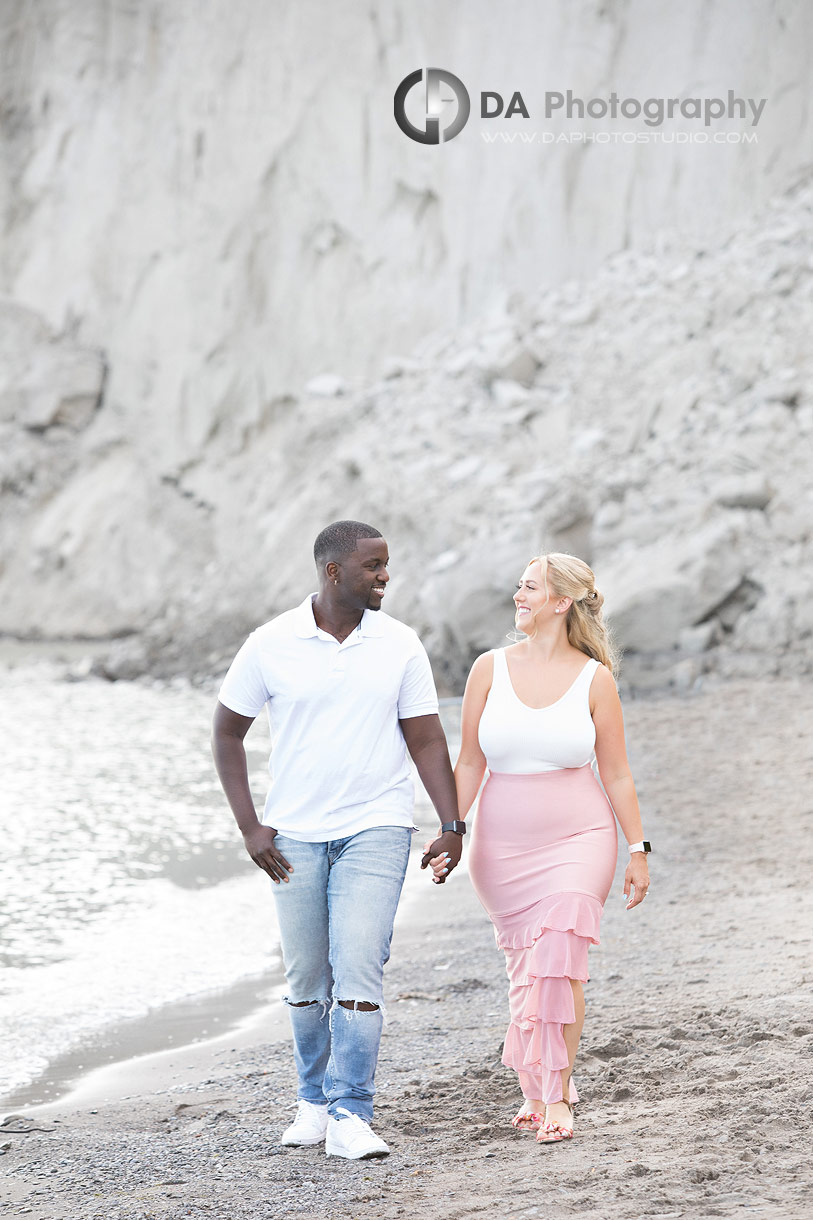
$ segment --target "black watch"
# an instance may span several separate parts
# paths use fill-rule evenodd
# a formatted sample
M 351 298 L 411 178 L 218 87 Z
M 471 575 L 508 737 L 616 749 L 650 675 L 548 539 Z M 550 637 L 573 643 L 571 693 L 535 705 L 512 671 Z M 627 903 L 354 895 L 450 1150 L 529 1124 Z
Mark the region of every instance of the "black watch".
M 443 823 L 441 827 L 441 833 L 448 832 L 452 832 L 463 836 L 466 832 L 466 821 L 456 820 L 451 822 Z

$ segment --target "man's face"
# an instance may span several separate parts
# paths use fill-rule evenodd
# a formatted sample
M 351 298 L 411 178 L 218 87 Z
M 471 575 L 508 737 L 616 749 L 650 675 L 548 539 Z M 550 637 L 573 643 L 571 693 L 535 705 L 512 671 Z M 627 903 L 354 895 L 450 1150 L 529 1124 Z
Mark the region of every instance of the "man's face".
M 383 538 L 367 539 L 358 539 L 356 551 L 344 557 L 338 565 L 340 569 L 338 590 L 344 603 L 356 609 L 379 610 L 389 578 L 387 567 L 389 560 L 387 544 Z

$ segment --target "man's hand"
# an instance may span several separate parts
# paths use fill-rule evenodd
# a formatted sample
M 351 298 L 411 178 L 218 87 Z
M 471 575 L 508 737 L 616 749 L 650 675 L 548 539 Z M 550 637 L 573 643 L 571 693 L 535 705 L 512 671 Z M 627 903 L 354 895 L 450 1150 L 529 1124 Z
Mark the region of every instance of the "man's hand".
M 431 864 L 434 875 L 432 880 L 438 884 L 443 884 L 448 876 L 459 863 L 462 853 L 462 836 L 452 831 L 446 831 L 435 840 L 425 845 L 424 853 L 421 863 L 422 870 Z
M 293 868 L 273 844 L 278 831 L 270 826 L 259 824 L 244 835 L 244 842 L 247 850 L 255 864 L 269 875 L 274 883 L 279 884 L 280 881 L 289 882 L 288 874 L 294 872 Z

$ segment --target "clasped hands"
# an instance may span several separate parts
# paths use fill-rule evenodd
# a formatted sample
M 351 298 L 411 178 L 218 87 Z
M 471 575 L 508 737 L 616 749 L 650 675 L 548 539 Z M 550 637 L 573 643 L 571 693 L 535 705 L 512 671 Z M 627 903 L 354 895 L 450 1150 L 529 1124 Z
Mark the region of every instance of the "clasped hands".
M 424 847 L 424 854 L 421 861 L 421 869 L 425 869 L 430 865 L 433 873 L 432 881 L 436 884 L 444 884 L 448 876 L 459 863 L 462 853 L 462 836 L 452 831 L 446 831 L 433 841 L 426 843 Z

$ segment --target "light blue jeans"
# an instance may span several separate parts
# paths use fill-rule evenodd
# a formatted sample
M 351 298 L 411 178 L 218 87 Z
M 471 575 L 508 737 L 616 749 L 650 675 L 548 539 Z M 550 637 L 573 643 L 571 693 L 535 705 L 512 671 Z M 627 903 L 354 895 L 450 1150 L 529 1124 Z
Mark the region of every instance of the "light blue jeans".
M 401 826 L 369 828 L 346 838 L 325 842 L 301 842 L 278 833 L 275 844 L 294 869 L 289 881 L 273 886 L 288 988 L 286 1000 L 291 1021 L 299 1082 L 298 1097 L 316 1104 L 327 1104 L 331 1114 L 341 1107 L 371 1122 L 373 1112 L 374 1079 L 383 1022 L 383 968 L 389 958 L 394 918 L 406 871 L 412 831 Z M 378 1005 L 373 1012 L 344 1007 L 338 1001 Z

